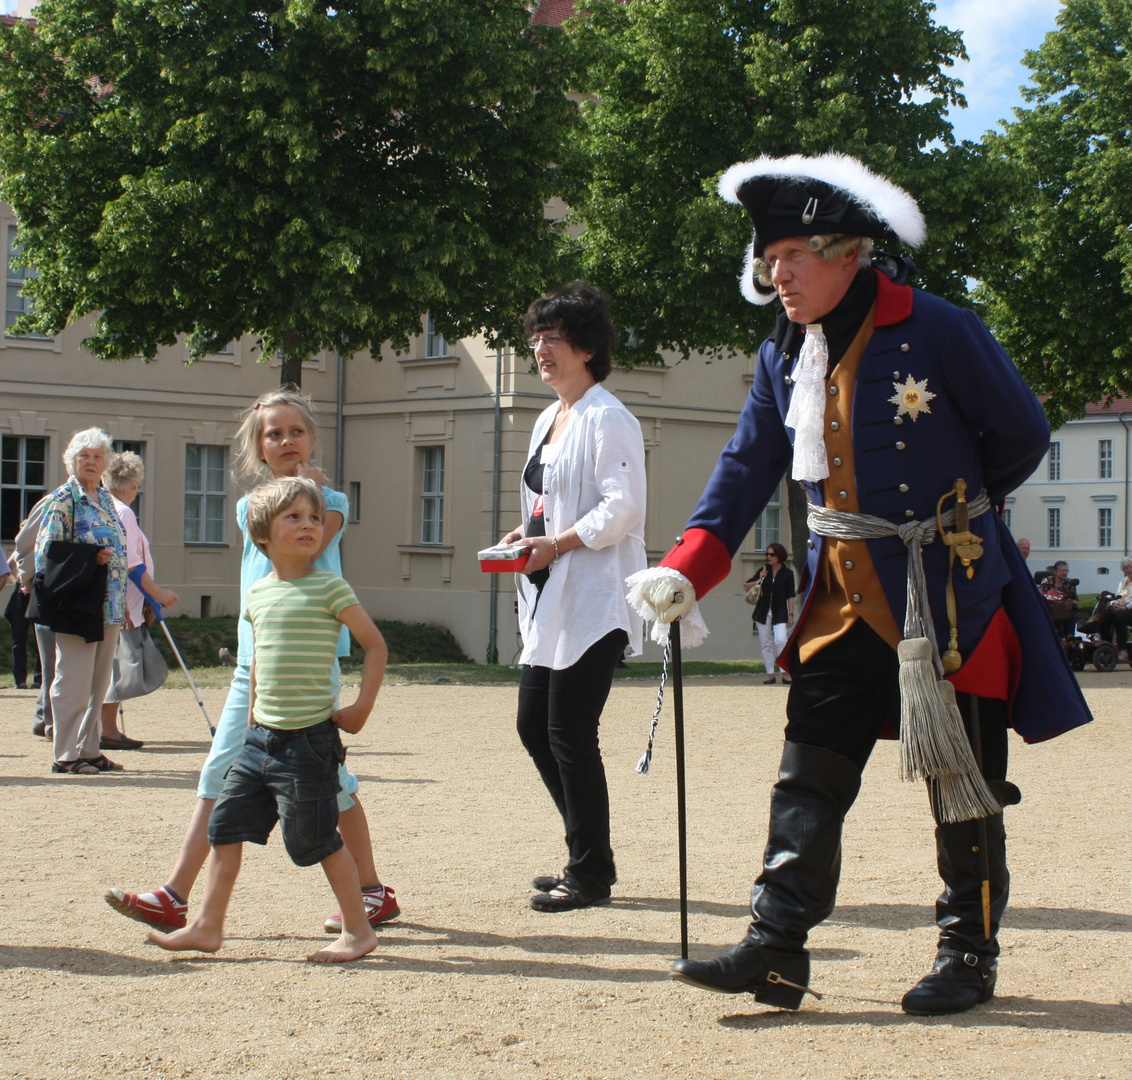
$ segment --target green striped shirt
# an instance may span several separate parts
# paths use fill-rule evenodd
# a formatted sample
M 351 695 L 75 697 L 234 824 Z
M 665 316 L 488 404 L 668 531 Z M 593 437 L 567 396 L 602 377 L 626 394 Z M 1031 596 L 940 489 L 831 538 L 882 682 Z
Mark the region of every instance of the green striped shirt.
M 244 617 L 251 622 L 254 636 L 256 697 L 253 713 L 255 721 L 264 726 L 281 729 L 298 729 L 319 723 L 330 717 L 335 703 L 331 678 L 341 627 L 339 613 L 359 602 L 351 587 L 342 577 L 325 570 L 314 570 L 303 578 L 283 582 L 271 575 L 256 582 L 245 594 Z

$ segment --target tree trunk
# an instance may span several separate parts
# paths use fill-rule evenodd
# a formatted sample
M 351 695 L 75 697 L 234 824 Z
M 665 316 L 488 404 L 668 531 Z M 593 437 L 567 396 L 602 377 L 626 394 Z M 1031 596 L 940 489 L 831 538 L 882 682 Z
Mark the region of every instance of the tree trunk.
M 285 331 L 283 337 L 282 359 L 280 381 L 281 388 L 292 386 L 297 390 L 302 390 L 302 366 L 304 358 L 295 343 L 297 335 L 290 331 Z

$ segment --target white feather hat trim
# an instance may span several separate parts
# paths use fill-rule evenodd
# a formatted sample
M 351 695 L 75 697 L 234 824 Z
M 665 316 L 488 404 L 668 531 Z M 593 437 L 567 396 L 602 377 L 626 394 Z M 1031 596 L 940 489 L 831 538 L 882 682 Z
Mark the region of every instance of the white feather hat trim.
M 719 194 L 728 202 L 739 204 L 738 189 L 747 181 L 762 176 L 818 180 L 845 191 L 872 215 L 885 224 L 905 243 L 918 248 L 926 238 L 926 226 L 921 212 L 914 198 L 897 185 L 873 172 L 856 159 L 844 154 L 829 153 L 815 157 L 794 154 L 783 158 L 761 157 L 754 161 L 737 163 L 723 174 L 718 185 Z
M 753 266 L 755 255 L 755 247 L 753 239 L 746 249 L 743 268 L 739 281 L 742 296 L 749 302 L 756 305 L 765 305 L 774 301 L 777 296 L 776 290 L 772 288 L 762 291 L 756 287 Z

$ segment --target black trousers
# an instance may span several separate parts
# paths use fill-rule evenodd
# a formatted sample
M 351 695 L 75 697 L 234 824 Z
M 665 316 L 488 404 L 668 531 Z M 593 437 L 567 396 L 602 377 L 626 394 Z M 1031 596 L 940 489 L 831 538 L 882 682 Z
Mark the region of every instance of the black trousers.
M 27 632 L 34 627 L 26 618 L 26 611 L 30 596 L 16 587 L 5 608 L 5 618 L 10 622 L 12 633 L 12 669 L 16 686 L 26 686 L 28 665 L 27 648 Z M 41 662 L 37 651 L 35 665 L 35 685 L 39 687 L 41 680 Z
M 565 824 L 569 858 L 566 875 L 585 885 L 607 888 L 616 882 L 616 873 L 610 841 L 609 796 L 598 736 L 599 720 L 611 687 L 613 675 L 629 638 L 623 630 L 615 630 L 594 643 L 572 667 L 559 670 L 525 664 L 520 677 L 517 727 L 520 739 L 533 760 Z
M 898 733 L 900 720 L 899 665 L 896 652 L 862 620 L 857 620 L 847 633 L 818 652 L 810 661 L 802 665 L 795 652 L 790 671 L 793 682 L 788 699 L 785 740 L 820 747 L 843 755 L 863 769 L 880 735 L 888 728 Z M 979 712 L 984 777 L 992 783 L 1006 778 L 1008 746 L 1005 701 L 980 697 Z M 957 694 L 959 707 L 970 737 L 971 696 Z

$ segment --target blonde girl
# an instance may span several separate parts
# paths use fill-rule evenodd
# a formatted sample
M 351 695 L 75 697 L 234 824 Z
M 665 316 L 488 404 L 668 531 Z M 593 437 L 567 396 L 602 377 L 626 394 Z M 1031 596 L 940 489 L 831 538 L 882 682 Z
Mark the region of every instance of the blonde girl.
M 166 884 L 148 893 L 132 894 L 112 887 L 104 895 L 108 903 L 122 914 L 164 932 L 185 927 L 188 896 L 209 853 L 208 820 L 227 771 L 243 745 L 248 718 L 253 641 L 250 623 L 240 618 L 237 663 L 229 693 L 198 783 L 198 799 L 177 859 Z M 326 486 L 322 470 L 313 461 L 318 435 L 311 399 L 290 388 L 266 392 L 243 415 L 236 435 L 234 471 L 238 480 L 254 482 L 271 477 L 300 476 L 319 484 L 326 502 L 325 535 L 314 566 L 341 575 L 340 541 L 348 503 L 345 495 Z M 393 889 L 381 884 L 374 864 L 368 823 L 357 793 L 359 780 L 342 765 L 339 771 L 339 833 L 356 861 L 367 915 L 373 927 L 400 914 Z M 237 521 L 242 532 L 241 603 L 249 587 L 272 571 L 269 559 L 251 540 L 247 526 L 247 497 L 237 503 Z M 341 915 L 335 914 L 323 924 L 327 933 L 341 933 Z M 339 657 L 349 655 L 349 634 L 344 627 L 338 650 Z

